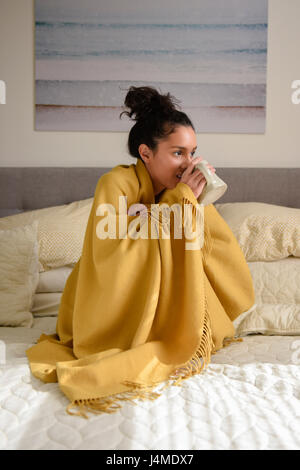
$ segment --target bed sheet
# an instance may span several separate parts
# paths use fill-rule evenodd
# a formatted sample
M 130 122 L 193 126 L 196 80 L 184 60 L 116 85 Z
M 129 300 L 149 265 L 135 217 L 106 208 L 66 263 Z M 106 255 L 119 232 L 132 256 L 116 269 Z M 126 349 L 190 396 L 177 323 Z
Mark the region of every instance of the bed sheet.
M 232 343 L 212 356 L 211 362 L 203 373 L 184 381 L 181 387 L 169 387 L 154 401 L 136 401 L 135 405 L 125 402 L 120 410 L 113 414 L 89 415 L 89 420 L 69 415 L 64 411 L 69 402 L 56 383 L 45 384 L 32 376 L 25 353 L 26 349 L 31 346 L 42 333 L 54 333 L 56 322 L 56 317 L 34 318 L 33 328 L 0 328 L 0 449 L 87 450 L 173 450 L 230 449 L 234 450 L 251 449 L 267 450 L 276 449 L 300 449 L 300 336 L 274 336 L 250 335 L 243 338 L 243 342 Z

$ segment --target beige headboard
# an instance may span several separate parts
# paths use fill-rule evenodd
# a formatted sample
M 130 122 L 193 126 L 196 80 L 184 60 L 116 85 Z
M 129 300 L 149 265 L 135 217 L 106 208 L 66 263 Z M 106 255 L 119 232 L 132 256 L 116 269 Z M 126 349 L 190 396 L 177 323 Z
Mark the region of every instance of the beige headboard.
M 108 172 L 112 168 L 98 167 L 0 167 L 0 217 L 31 210 L 65 204 L 75 201 L 93 197 L 98 180 L 103 173 Z M 228 190 L 216 203 L 235 202 L 261 202 L 291 207 L 300 208 L 300 168 L 216 168 L 216 172 L 228 185 Z

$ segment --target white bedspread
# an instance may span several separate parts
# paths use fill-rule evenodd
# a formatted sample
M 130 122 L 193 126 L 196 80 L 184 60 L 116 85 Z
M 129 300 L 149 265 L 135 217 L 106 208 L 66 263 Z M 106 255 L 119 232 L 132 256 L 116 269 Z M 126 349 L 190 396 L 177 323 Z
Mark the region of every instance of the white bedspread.
M 55 331 L 56 317 L 35 318 L 33 328 L 0 328 L 0 346 L 6 350 L 0 362 L 0 449 L 81 449 L 134 450 L 261 449 L 300 449 L 300 336 L 270 336 L 254 335 L 245 337 L 243 343 L 234 343 L 215 354 L 205 372 L 183 382 L 182 387 L 169 387 L 157 400 L 144 402 L 136 400 L 136 405 L 124 402 L 122 409 L 112 414 L 95 415 L 89 414 L 89 420 L 68 415 L 65 410 L 68 400 L 60 390 L 58 384 L 45 384 L 31 375 L 25 351 L 43 333 L 51 333 Z

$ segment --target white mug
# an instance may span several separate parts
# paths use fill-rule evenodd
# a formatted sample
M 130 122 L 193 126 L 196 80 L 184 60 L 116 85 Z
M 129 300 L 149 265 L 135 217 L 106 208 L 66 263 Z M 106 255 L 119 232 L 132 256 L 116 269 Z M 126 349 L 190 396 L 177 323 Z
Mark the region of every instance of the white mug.
M 213 172 L 212 172 L 208 166 L 208 162 L 206 160 L 202 160 L 201 162 L 195 165 L 195 168 L 198 168 L 202 173 L 206 180 L 206 184 L 202 192 L 197 200 L 199 204 L 206 205 L 213 203 L 221 197 L 226 191 L 228 187 L 226 183 L 221 179 Z

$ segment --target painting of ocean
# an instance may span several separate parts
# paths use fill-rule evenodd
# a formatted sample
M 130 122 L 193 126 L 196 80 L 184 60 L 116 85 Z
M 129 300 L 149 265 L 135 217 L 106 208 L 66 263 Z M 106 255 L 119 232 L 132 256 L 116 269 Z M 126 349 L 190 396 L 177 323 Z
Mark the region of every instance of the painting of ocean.
M 267 0 L 192 0 L 184 2 L 185 8 L 179 8 L 179 1 L 149 2 L 145 0 L 113 0 L 109 2 L 90 0 L 35 0 L 35 129 L 46 131 L 128 131 L 134 122 L 124 115 L 119 118 L 127 91 L 130 86 L 153 86 L 163 93 L 169 92 L 179 100 L 181 109 L 189 115 L 198 133 L 216 132 L 233 133 L 265 133 L 267 43 Z

